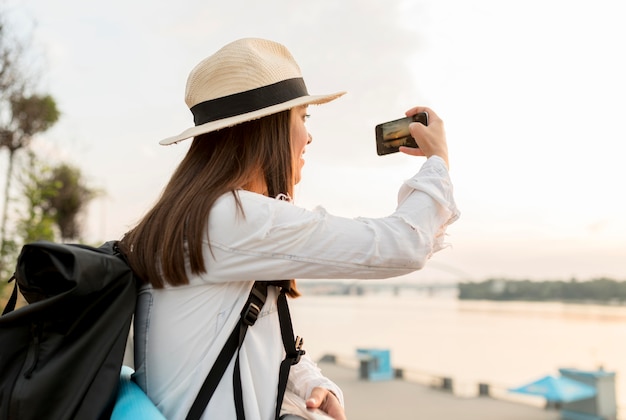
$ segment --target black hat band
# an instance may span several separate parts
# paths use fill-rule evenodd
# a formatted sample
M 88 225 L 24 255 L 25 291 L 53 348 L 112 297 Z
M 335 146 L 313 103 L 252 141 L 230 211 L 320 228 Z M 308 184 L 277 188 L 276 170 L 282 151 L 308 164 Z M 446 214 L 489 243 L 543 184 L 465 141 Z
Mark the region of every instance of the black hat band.
M 303 78 L 292 78 L 269 85 L 211 100 L 205 101 L 195 105 L 190 109 L 194 117 L 194 123 L 197 126 L 210 122 L 248 113 L 292 100 L 304 96 L 309 96 Z

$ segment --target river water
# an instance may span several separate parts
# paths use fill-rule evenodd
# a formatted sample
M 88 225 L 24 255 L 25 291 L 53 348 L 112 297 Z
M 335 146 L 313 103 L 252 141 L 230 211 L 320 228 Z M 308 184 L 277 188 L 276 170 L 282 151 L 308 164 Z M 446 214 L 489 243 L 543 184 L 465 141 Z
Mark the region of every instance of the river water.
M 304 337 L 307 350 L 315 360 L 326 354 L 356 357 L 356 348 L 390 349 L 393 367 L 425 374 L 452 378 L 456 389 L 476 389 L 475 385 L 481 382 L 503 389 L 524 384 L 547 374 L 558 374 L 558 368 L 575 368 L 585 370 L 603 369 L 616 373 L 617 402 L 621 418 L 626 410 L 626 306 L 608 306 L 577 304 L 520 302 L 462 301 L 452 296 L 430 296 L 406 293 L 398 296 L 379 294 L 359 296 L 304 296 L 290 303 L 295 333 Z

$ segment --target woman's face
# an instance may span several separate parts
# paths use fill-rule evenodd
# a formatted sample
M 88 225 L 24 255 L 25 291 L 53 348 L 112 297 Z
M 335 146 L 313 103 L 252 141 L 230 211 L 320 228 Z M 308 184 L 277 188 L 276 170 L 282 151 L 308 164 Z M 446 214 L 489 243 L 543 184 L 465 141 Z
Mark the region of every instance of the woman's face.
M 290 137 L 292 149 L 292 154 L 294 162 L 294 180 L 296 184 L 301 180 L 301 171 L 305 162 L 303 156 L 305 152 L 306 145 L 310 143 L 312 139 L 305 126 L 305 121 L 308 116 L 307 113 L 307 105 L 302 106 L 291 109 L 290 120 Z

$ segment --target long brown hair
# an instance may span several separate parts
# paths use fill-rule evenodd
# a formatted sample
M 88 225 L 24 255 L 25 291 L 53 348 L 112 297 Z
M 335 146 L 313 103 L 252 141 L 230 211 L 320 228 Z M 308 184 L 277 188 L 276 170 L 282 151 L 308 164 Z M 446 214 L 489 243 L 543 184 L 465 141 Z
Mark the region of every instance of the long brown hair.
M 188 261 L 192 275 L 207 272 L 203 255 L 203 235 L 208 232 L 207 226 L 210 210 L 217 199 L 225 193 L 233 193 L 239 210 L 243 211 L 236 191 L 254 181 L 254 177 L 263 174 L 268 196 L 272 198 L 284 193 L 293 198 L 294 182 L 294 173 L 290 135 L 290 110 L 275 114 L 196 137 L 156 203 L 140 222 L 121 239 L 121 249 L 127 256 L 131 267 L 138 277 L 158 288 L 168 285 L 176 286 L 188 284 L 189 280 L 185 271 L 185 242 L 187 246 Z M 292 279 L 292 298 L 299 295 Z

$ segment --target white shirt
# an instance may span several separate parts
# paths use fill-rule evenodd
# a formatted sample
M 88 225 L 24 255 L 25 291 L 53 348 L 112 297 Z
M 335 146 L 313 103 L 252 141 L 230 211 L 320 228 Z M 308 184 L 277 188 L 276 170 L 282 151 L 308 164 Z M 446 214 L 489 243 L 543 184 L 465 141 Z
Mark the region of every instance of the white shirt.
M 431 255 L 444 247 L 445 228 L 459 217 L 452 193 L 452 185 L 443 160 L 435 156 L 428 159 L 417 174 L 402 185 L 399 192 L 397 211 L 385 218 L 345 218 L 331 215 L 321 208 L 309 211 L 290 203 L 247 191 L 237 191 L 244 212 L 238 211 L 233 194 L 227 193 L 217 200 L 209 216 L 208 233 L 204 254 L 207 272 L 201 275 L 190 275 L 190 285 L 152 290 L 152 302 L 144 332 L 135 330 L 135 349 L 144 354 L 135 354 L 136 380 L 168 419 L 181 419 L 185 417 L 214 361 L 237 322 L 254 280 L 337 278 L 355 279 L 386 278 L 405 274 L 422 268 Z M 270 294 L 256 324 L 249 328 L 240 354 L 241 374 L 246 420 L 270 420 L 274 415 L 279 365 L 284 356 L 277 314 L 275 288 L 270 287 Z M 287 391 L 306 399 L 314 387 L 323 386 L 333 391 L 343 401 L 341 390 L 321 374 L 312 360 L 306 356 L 291 369 Z M 204 413 L 204 419 L 236 419 L 231 379 L 234 363 L 231 363 Z

